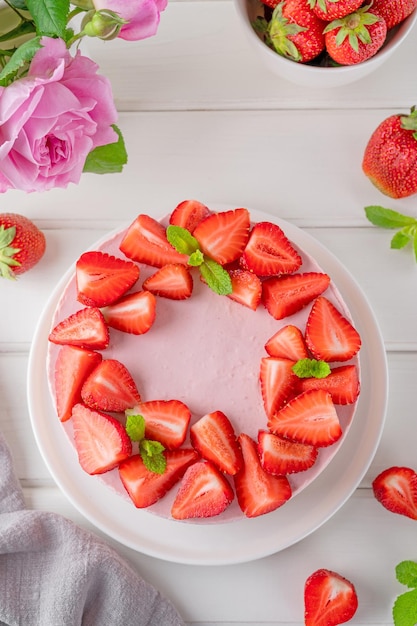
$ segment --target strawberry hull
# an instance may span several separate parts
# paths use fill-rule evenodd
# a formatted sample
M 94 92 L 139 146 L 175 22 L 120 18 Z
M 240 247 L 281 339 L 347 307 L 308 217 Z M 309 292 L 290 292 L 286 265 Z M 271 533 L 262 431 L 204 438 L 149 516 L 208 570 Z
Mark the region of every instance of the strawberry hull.
M 266 429 L 267 421 L 260 385 L 259 374 L 261 359 L 269 357 L 264 345 L 278 330 L 288 324 L 298 327 L 304 332 L 310 309 L 310 305 L 282 320 L 275 320 L 261 303 L 255 310 L 211 291 L 198 277 L 197 268 L 190 268 L 194 278 L 193 294 L 187 300 L 177 301 L 157 296 L 155 321 L 147 333 L 136 336 L 111 328 L 109 347 L 102 353 L 104 359 L 118 359 L 128 369 L 140 392 L 142 402 L 176 400 L 185 404 L 191 412 L 190 426 L 209 413 L 221 410 L 229 419 L 238 435 L 243 432 L 256 441 L 260 429 Z M 339 443 L 320 450 L 314 466 L 305 471 L 292 474 L 288 477 L 292 494 L 296 495 L 316 478 L 328 464 L 338 449 Z M 71 278 L 62 296 L 53 321 L 58 322 L 82 306 L 77 300 L 75 280 Z M 244 516 L 235 498 L 224 512 L 210 519 L 190 520 L 181 523 L 217 523 L 234 521 Z M 165 496 L 148 508 L 149 512 L 164 517 L 171 517 L 171 509 L 178 487 L 174 487 Z M 100 480 L 125 498 L 129 498 L 116 469 L 100 476 Z M 336 410 L 343 433 L 347 431 L 355 413 L 355 403 L 348 406 L 337 406 Z M 122 256 L 118 247 L 125 235 L 125 230 L 108 238 L 99 248 L 110 254 Z M 349 313 L 341 295 L 331 281 L 325 292 L 330 301 L 348 317 Z M 301 272 L 323 272 L 317 262 L 302 250 L 295 246 L 302 259 Z M 50 344 L 48 357 L 49 381 L 54 395 L 54 368 L 58 347 Z M 139 264 L 141 278 L 132 290 L 138 291 L 146 279 L 155 272 L 155 267 Z M 64 426 L 72 442 L 72 429 L 70 421 Z M 191 444 L 189 430 L 182 446 L 188 448 Z M 359 369 L 358 356 L 351 360 Z M 233 486 L 233 478 L 226 475 L 226 480 Z M 166 227 L 168 218 L 161 221 Z

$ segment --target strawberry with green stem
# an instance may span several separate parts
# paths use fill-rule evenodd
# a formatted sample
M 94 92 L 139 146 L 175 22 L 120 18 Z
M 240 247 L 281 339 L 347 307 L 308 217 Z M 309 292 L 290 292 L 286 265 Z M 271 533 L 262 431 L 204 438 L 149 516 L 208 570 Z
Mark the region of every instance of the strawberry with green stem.
M 297 62 L 305 63 L 317 57 L 324 49 L 324 38 L 323 31 L 325 23 L 317 17 L 304 0 L 285 0 L 276 6 L 269 22 L 264 18 L 258 18 L 253 25 L 256 31 L 264 38 L 266 43 L 280 55 Z
M 366 216 L 371 223 L 382 228 L 393 229 L 398 229 L 391 240 L 391 249 L 401 249 L 410 243 L 412 244 L 416 263 L 417 261 L 417 218 L 399 213 L 393 210 L 378 206 L 369 206 L 365 208 Z
M 335 19 L 339 19 L 357 10 L 362 4 L 364 0 L 308 0 L 308 5 L 321 20 L 326 21 L 331 21 Z
M 417 193 L 417 110 L 413 107 L 408 115 L 394 114 L 382 121 L 372 134 L 364 151 L 362 166 L 364 173 L 379 190 L 386 195 L 395 198 L 403 198 Z
M 21 215 L 13 213 L 0 214 L 0 277 L 14 279 L 19 275 L 29 270 L 37 264 L 44 255 L 46 247 L 46 240 L 43 232 L 29 219 Z
M 353 65 L 364 61 L 375 55 L 385 42 L 387 33 L 387 27 L 384 19 L 369 10 L 371 5 L 367 5 L 360 8 L 356 11 L 342 18 L 334 20 L 328 24 L 324 30 L 325 43 L 326 49 L 330 57 L 337 63 L 343 65 Z

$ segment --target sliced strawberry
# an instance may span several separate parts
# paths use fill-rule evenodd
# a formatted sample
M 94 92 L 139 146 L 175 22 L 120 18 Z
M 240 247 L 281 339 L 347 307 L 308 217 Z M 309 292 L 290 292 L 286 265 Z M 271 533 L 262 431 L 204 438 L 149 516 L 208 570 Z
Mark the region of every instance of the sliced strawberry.
M 304 606 L 305 608 L 304 619 L 305 626 L 336 626 L 350 620 L 354 615 L 358 607 L 358 599 L 355 588 L 350 581 L 335 572 L 325 569 L 319 569 L 308 577 L 305 583 L 304 590 Z
M 236 209 L 212 214 L 201 222 L 195 229 L 193 235 L 198 241 L 203 252 L 212 259 L 223 265 L 231 263 L 240 257 L 247 243 L 248 239 L 250 224 L 250 218 L 248 210 L 240 207 Z
M 170 224 L 182 227 L 192 233 L 200 222 L 210 215 L 210 210 L 207 206 L 196 200 L 186 200 L 177 205 L 170 217 Z
M 341 404 L 339 405 L 351 404 L 355 402 L 360 392 L 360 384 L 357 369 L 355 365 L 351 364 L 333 368 L 330 374 L 324 378 L 309 378 L 299 379 L 298 388 L 300 393 L 309 389 L 322 389 L 330 393 L 334 404 Z
M 353 584 L 338 573 L 325 569 L 320 569 L 311 574 L 306 581 L 304 591 L 305 617 L 305 626 L 336 626 L 350 620 L 354 615 L 358 607 L 358 598 Z
M 138 335 L 148 332 L 155 320 L 156 314 L 156 303 L 154 295 L 148 291 L 139 291 L 124 296 L 113 304 L 102 308 L 102 312 L 105 320 L 109 326 L 123 332 Z
M 262 294 L 262 284 L 259 278 L 254 274 L 246 270 L 238 269 L 229 270 L 229 273 L 232 284 L 232 294 L 228 295 L 229 298 L 254 310 L 256 310 L 260 302 Z
M 163 297 L 176 300 L 184 300 L 191 296 L 193 288 L 193 280 L 190 271 L 184 264 L 168 264 L 159 269 L 145 280 L 142 287 L 157 296 Z
M 308 357 L 308 353 L 303 334 L 299 328 L 293 325 L 289 324 L 279 330 L 269 339 L 265 345 L 266 350 L 270 356 L 281 358 L 286 358 L 296 362 L 297 361 Z
M 115 302 L 131 288 L 139 278 L 139 268 L 135 263 L 121 259 L 100 251 L 88 251 L 81 255 L 76 264 L 76 281 L 78 294 L 77 297 L 78 301 L 87 306 L 102 307 Z
M 72 421 L 74 425 L 74 440 L 81 467 L 89 474 L 100 474 L 117 467 L 120 462 L 128 458 L 132 452 L 132 443 L 124 427 L 116 418 L 90 409 L 81 404 L 76 404 L 72 411 Z
M 417 475 L 415 471 L 408 467 L 401 467 L 393 466 L 380 473 L 374 480 L 372 484 L 374 494 L 377 500 L 388 510 L 394 513 L 406 516 L 417 521 Z
M 320 272 L 308 272 L 279 277 L 274 277 L 266 279 L 263 283 L 263 293 L 262 297 L 264 305 L 270 314 L 276 319 L 283 319 L 297 312 L 313 301 L 318 296 L 326 290 L 330 283 L 330 279 L 328 275 Z
M 140 455 L 136 454 L 119 464 L 119 474 L 122 482 L 131 499 L 137 508 L 145 508 L 152 505 L 164 496 L 181 478 L 189 466 L 197 461 L 198 455 L 195 450 L 182 448 L 176 450 L 164 452 L 167 463 L 165 471 L 161 474 L 150 471 L 145 466 Z
M 318 447 L 323 447 L 331 445 L 341 437 L 342 432 L 337 413 L 329 393 L 320 389 L 315 389 L 304 392 L 288 402 L 281 410 L 273 415 L 268 422 L 268 427 L 273 433 L 296 442 L 304 443 Z
M 294 362 L 289 359 L 270 357 L 265 357 L 261 359 L 260 374 L 260 379 L 261 391 L 265 410 L 267 417 L 272 417 L 278 410 L 282 408 L 295 391 L 298 380 L 292 369 Z
M 285 439 L 266 431 L 260 431 L 258 434 L 258 452 L 261 464 L 265 471 L 275 475 L 284 475 L 307 470 L 314 465 L 318 455 L 318 449 L 312 445 L 294 442 Z
M 361 346 L 361 339 L 359 334 L 353 326 L 327 298 L 321 296 L 314 302 L 307 321 L 305 337 L 308 348 L 314 357 L 319 360 L 324 360 L 328 362 L 339 361 L 346 361 L 352 358 L 359 350 Z
M 171 509 L 171 514 L 174 519 L 181 520 L 195 518 L 206 518 L 215 516 L 220 514 L 227 508 L 234 498 L 234 493 L 232 488 L 225 477 L 212 465 L 205 461 L 199 461 L 188 468 L 185 473 Z
M 233 426 L 228 417 L 222 411 L 215 411 L 202 417 L 191 426 L 190 432 L 191 442 L 193 446 L 200 454 L 205 459 L 212 462 L 215 466 L 223 472 L 228 474 L 233 475 L 241 468 L 243 460 L 234 430 Z
M 275 224 L 268 222 L 259 222 L 253 228 L 250 234 L 248 242 L 241 259 L 241 266 L 260 276 L 265 277 L 280 274 L 288 274 L 296 271 L 302 266 L 302 258 L 292 245 L 280 227 Z
M 73 346 L 63 346 L 60 350 L 56 360 L 54 376 L 56 400 L 57 411 L 59 419 L 63 422 L 69 419 L 71 416 L 72 407 L 81 401 L 81 389 L 86 379 L 102 360 L 102 356 L 100 353 Z
M 259 516 L 270 512 L 278 508 L 287 502 L 290 498 L 292 494 L 291 487 L 288 480 L 285 476 L 275 476 L 266 472 L 262 467 L 260 461 L 257 451 L 257 445 L 255 441 L 243 432 L 238 439 L 242 450 L 244 461 L 244 466 L 234 478 L 237 499 L 240 507 L 244 514 L 250 518 Z
M 80 310 L 70 315 L 55 326 L 50 333 L 48 339 L 53 343 L 60 345 L 71 345 L 94 350 L 101 350 L 106 348 L 109 343 L 109 332 L 108 327 L 100 310 L 96 307 L 89 307 Z
M 154 400 L 141 403 L 133 408 L 145 419 L 145 433 L 147 438 L 156 440 L 163 444 L 165 448 L 172 449 L 178 448 L 185 440 L 191 417 L 190 411 L 186 405 L 180 401 L 176 400 Z
M 116 412 L 123 412 L 127 409 L 131 408 L 140 403 L 141 399 L 135 383 L 127 368 L 120 361 L 113 359 L 105 359 L 94 369 L 85 381 L 81 390 L 81 396 L 84 403 L 90 408 L 103 411 Z
M 148 215 L 140 214 L 134 221 L 127 230 L 119 246 L 120 250 L 129 258 L 135 261 L 149 265 L 159 267 L 171 263 L 180 263 L 187 264 L 188 256 L 178 253 L 168 241 L 165 228 L 157 221 Z

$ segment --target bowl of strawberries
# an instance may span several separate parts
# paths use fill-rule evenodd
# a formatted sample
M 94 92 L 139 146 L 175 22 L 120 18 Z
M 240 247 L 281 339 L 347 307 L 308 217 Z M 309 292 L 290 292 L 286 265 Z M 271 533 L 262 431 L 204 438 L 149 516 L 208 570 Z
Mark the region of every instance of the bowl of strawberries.
M 235 0 L 238 15 L 254 50 L 269 69 L 277 75 L 297 84 L 315 87 L 335 87 L 353 82 L 367 75 L 382 65 L 394 52 L 412 30 L 417 20 L 417 0 L 320 0 Z

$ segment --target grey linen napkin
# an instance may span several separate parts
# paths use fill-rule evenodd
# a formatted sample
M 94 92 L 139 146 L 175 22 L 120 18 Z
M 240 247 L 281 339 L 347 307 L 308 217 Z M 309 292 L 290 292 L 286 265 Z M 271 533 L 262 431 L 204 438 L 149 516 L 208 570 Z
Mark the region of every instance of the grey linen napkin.
M 0 433 L 0 624 L 12 626 L 183 626 L 183 622 L 172 604 L 132 569 L 118 554 L 115 550 L 92 534 L 80 528 L 72 522 L 57 514 L 26 509 L 21 488 L 14 472 L 12 458 L 4 438 Z

